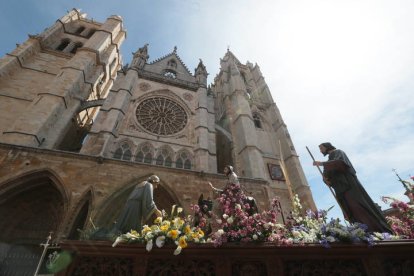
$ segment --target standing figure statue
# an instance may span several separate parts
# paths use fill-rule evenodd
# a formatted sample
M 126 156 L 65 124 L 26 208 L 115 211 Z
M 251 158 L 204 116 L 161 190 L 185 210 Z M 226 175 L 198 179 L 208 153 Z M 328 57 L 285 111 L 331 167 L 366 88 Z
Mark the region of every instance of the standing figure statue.
M 241 198 L 244 204 L 248 204 L 247 210 L 246 210 L 249 215 L 253 215 L 253 214 L 258 212 L 257 204 L 254 198 L 250 196 L 246 196 L 239 182 L 238 177 L 234 171 L 233 167 L 230 165 L 226 165 L 224 169 L 224 174 L 228 177 L 228 181 L 226 185 L 223 190 L 216 188 L 209 182 L 208 183 L 210 187 L 216 195 L 218 199 L 222 194 L 226 192 L 226 189 L 230 189 L 230 185 L 237 185 L 237 189 L 241 194 Z M 213 213 L 221 217 L 222 213 L 220 202 L 216 199 L 213 205 Z
M 147 180 L 140 183 L 136 185 L 134 189 L 129 196 L 114 226 L 115 233 L 125 233 L 129 231 L 134 230 L 140 232 L 143 224 L 145 224 L 154 214 L 157 217 L 163 216 L 162 215 L 161 211 L 157 209 L 156 205 L 153 199 L 153 189 L 156 189 L 158 186 L 160 181 L 159 177 L 155 175 L 151 175 Z
M 233 167 L 229 165 L 225 165 L 223 173 L 227 176 L 228 180 L 227 185 L 232 183 L 236 184 L 239 184 L 239 181 L 237 176 L 234 171 Z M 208 182 L 208 183 L 210 187 L 213 191 L 214 193 L 219 194 L 224 191 L 221 189 L 216 188 L 211 184 L 213 183 Z
M 320 152 L 325 156 L 328 155 L 328 160 L 324 162 L 318 161 L 313 162 L 313 166 L 323 166 L 323 175 L 325 183 L 330 186 L 335 190 L 336 198 L 343 212 L 344 217 L 349 221 L 353 223 L 357 222 L 365 224 L 370 232 L 387 232 L 392 233 L 392 231 L 386 221 L 386 220 L 381 211 L 372 200 L 359 181 L 356 175 L 356 172 L 350 161 L 344 151 L 336 149 L 331 143 L 327 142 L 319 145 Z

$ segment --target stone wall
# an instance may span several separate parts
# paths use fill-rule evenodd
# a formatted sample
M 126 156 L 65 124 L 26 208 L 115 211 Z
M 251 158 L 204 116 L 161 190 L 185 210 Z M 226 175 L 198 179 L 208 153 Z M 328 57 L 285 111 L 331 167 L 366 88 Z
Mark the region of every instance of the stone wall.
M 158 206 L 170 209 L 171 202 L 182 206 L 186 215 L 191 213 L 191 204 L 196 204 L 200 195 L 204 193 L 204 198 L 214 196 L 206 182 L 211 181 L 215 187 L 221 188 L 225 186 L 227 180 L 224 175 L 212 174 L 145 164 L 66 152 L 0 144 L 0 202 L 6 202 L 11 196 L 18 197 L 20 187 L 35 185 L 36 176 L 49 179 L 55 190 L 60 191 L 64 213 L 60 217 L 60 226 L 56 229 L 58 238 L 69 235 L 83 205 L 88 201 L 88 217 L 100 222 L 110 223 L 105 218 L 111 210 L 111 216 L 116 216 L 118 209 L 122 207 L 124 199 L 135 184 L 145 179 L 152 174 L 157 174 L 161 180 L 161 187 L 154 191 L 155 199 L 159 199 Z M 271 198 L 275 193 L 270 191 L 268 182 L 262 180 L 242 178 L 241 183 L 247 193 L 256 198 L 260 210 L 268 209 Z M 289 202 L 283 201 L 283 209 L 286 214 L 290 209 Z M 280 196 L 285 197 L 286 193 L 281 190 Z M 15 216 L 21 215 L 17 209 Z M 42 214 L 32 214 L 36 216 Z

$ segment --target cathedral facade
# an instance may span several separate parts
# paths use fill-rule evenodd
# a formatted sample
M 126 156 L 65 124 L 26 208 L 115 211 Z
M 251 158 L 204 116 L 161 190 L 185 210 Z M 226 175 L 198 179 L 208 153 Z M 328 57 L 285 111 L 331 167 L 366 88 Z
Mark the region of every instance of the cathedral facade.
M 221 67 L 212 84 L 207 83 L 208 71 L 201 60 L 192 74 L 179 56 L 176 48 L 164 56 L 154 60 L 149 60 L 150 46 L 144 45 L 135 52 L 130 65 L 122 66 L 120 48 L 126 36 L 121 17 L 112 16 L 102 23 L 87 19 L 79 10 L 72 10 L 39 35 L 31 35 L 28 40 L 0 59 L 0 218 L 0 263 L 11 262 L 8 258 L 13 250 L 23 256 L 31 254 L 30 246 L 36 246 L 52 232 L 55 241 L 80 238 L 78 230 L 98 225 L 109 225 L 115 220 L 133 186 L 153 173 L 161 177 L 161 187 L 155 191 L 154 197 L 159 208 L 169 210 L 173 204 L 181 205 L 187 214 L 191 214 L 191 204 L 196 204 L 199 195 L 212 196 L 208 181 L 221 188 L 227 183 L 222 171 L 226 164 L 233 165 L 244 190 L 256 199 L 259 210 L 265 210 L 275 196 L 279 197 L 284 216 L 290 212 L 292 194 L 298 194 L 305 208 L 316 209 L 312 196 L 287 128 L 275 103 L 258 65 L 241 63 L 229 49 L 220 61 Z

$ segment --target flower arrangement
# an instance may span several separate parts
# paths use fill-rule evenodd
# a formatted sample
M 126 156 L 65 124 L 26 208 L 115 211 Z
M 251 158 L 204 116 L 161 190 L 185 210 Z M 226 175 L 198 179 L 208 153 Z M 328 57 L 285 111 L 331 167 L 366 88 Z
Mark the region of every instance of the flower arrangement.
M 393 236 L 388 233 L 371 233 L 367 232 L 367 226 L 359 223 L 354 223 L 345 225 L 341 224 L 340 219 L 335 219 L 331 218 L 329 222 L 327 222 L 327 212 L 334 207 L 332 207 L 327 210 L 320 210 L 316 212 L 309 210 L 306 211 L 306 215 L 302 217 L 302 207 L 299 199 L 296 194 L 293 201 L 293 206 L 292 215 L 289 222 L 289 231 L 294 243 L 304 244 L 307 243 L 319 243 L 324 247 L 329 248 L 331 243 L 335 243 L 339 242 L 346 243 L 354 243 L 365 242 L 369 245 L 372 245 L 374 241 L 394 239 L 398 237 Z
M 378 241 L 406 238 L 414 239 L 414 206 L 389 197 L 384 197 L 383 200 L 401 211 L 401 217 L 386 217 L 396 235 L 392 235 L 388 233 L 369 233 L 365 224 L 355 223 L 343 225 L 339 219 L 327 219 L 327 213 L 332 207 L 327 210 L 320 210 L 316 212 L 309 210 L 303 211 L 298 195 L 294 195 L 292 212 L 286 224 L 280 224 L 277 220 L 281 212 L 279 201 L 273 198 L 270 210 L 259 213 L 253 212 L 254 208 L 238 183 L 229 183 L 220 195 L 214 204 L 220 203 L 218 214 L 211 211 L 211 206 L 204 204 L 194 205 L 190 208 L 194 211 L 194 216 L 180 217 L 182 209 L 173 205 L 170 217 L 163 210 L 163 216 L 156 219 L 153 225 L 144 225 L 140 233 L 134 230 L 117 237 L 113 246 L 123 242 L 130 243 L 137 242 L 146 244 L 146 250 L 151 251 L 155 244 L 159 248 L 167 244 L 173 244 L 177 245 L 173 255 L 178 255 L 183 249 L 187 247 L 189 242 L 196 243 L 212 242 L 216 247 L 225 243 L 238 242 L 271 242 L 277 245 L 303 245 L 311 243 L 319 243 L 325 247 L 329 247 L 333 243 L 357 243 L 364 242 L 370 245 Z M 407 193 L 412 196 L 414 192 L 414 186 L 410 183 L 403 183 L 411 189 Z M 204 234 L 207 228 L 209 231 L 214 230 L 208 237 Z
M 399 236 L 393 236 L 388 233 L 368 233 L 366 225 L 358 223 L 343 225 L 339 219 L 332 219 L 327 223 L 327 213 L 331 209 L 314 212 L 310 210 L 303 212 L 299 197 L 295 195 L 293 201 L 293 207 L 291 215 L 286 225 L 279 224 L 276 219 L 280 213 L 280 211 L 277 199 L 272 200 L 271 210 L 249 215 L 250 206 L 245 203 L 245 196 L 239 185 L 234 183 L 227 186 L 226 188 L 218 199 L 221 204 L 221 209 L 223 213 L 220 217 L 212 216 L 216 223 L 216 230 L 207 241 L 211 241 L 217 246 L 227 242 L 272 242 L 278 245 L 290 245 L 294 244 L 303 245 L 310 243 L 319 243 L 325 247 L 330 247 L 330 244 L 338 242 L 353 243 L 365 242 L 372 246 L 374 241 L 395 239 Z
M 228 242 L 260 242 L 267 241 L 279 244 L 290 244 L 292 241 L 286 237 L 286 228 L 282 225 L 277 223 L 277 217 L 280 212 L 279 205 L 277 200 L 273 200 L 271 206 L 270 210 L 259 213 L 255 213 L 251 212 L 253 207 L 248 203 L 248 199 L 245 195 L 238 183 L 229 183 L 223 191 L 217 200 L 220 204 L 220 214 L 210 214 L 213 226 L 216 231 L 211 234 L 208 240 L 218 246 Z M 203 223 L 207 217 L 201 213 L 197 213 L 198 216 L 204 217 Z
M 390 203 L 390 206 L 399 210 L 400 217 L 394 216 L 387 216 L 386 218 L 392 229 L 396 234 L 401 236 L 401 238 L 414 239 L 414 205 L 411 205 L 391 197 L 382 197 L 383 201 L 386 203 Z
M 201 243 L 205 243 L 205 236 L 203 231 L 198 227 L 192 227 L 192 217 L 182 218 L 179 216 L 183 209 L 174 205 L 172 209 L 170 217 L 163 210 L 163 216 L 155 219 L 152 226 L 144 225 L 140 233 L 135 230 L 131 230 L 130 232 L 118 236 L 112 246 L 114 247 L 120 243 L 146 243 L 146 251 L 151 251 L 154 244 L 159 248 L 163 247 L 166 244 L 175 244 L 177 247 L 174 252 L 174 256 L 180 254 L 182 250 L 188 246 L 188 242 Z
M 400 216 L 387 216 L 386 218 L 392 229 L 396 234 L 401 236 L 401 238 L 414 239 L 414 205 L 400 201 L 400 200 L 390 197 L 382 197 L 382 199 L 385 203 L 389 203 L 392 208 L 398 209 Z M 414 201 L 414 185 L 408 181 L 401 179 L 396 172 L 398 179 L 403 185 L 406 190 L 405 194 L 409 198 L 411 203 Z M 414 180 L 414 177 L 411 177 L 411 180 Z

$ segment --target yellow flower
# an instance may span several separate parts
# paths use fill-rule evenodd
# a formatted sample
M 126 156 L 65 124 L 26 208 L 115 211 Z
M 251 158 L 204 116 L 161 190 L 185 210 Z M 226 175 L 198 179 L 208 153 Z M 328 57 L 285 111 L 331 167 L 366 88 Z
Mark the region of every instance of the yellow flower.
M 182 218 L 176 217 L 173 222 L 175 227 L 178 228 L 179 228 L 185 223 L 184 220 L 180 219 Z
M 193 232 L 192 234 L 191 232 L 191 237 L 194 241 L 194 239 L 198 239 L 199 237 L 199 233 L 197 232 Z
M 150 229 L 151 229 L 152 232 L 155 232 L 159 230 L 159 229 L 158 225 L 152 225 Z
M 132 230 L 131 229 L 130 234 L 135 236 L 139 236 L 139 234 L 136 230 Z
M 189 234 L 191 231 L 191 229 L 189 225 L 186 225 L 184 229 L 184 233 L 187 234 Z
M 162 217 L 157 217 L 154 221 L 155 224 L 161 224 L 162 221 Z
M 167 232 L 169 228 L 169 225 L 162 225 L 161 227 L 160 225 L 160 230 L 164 232 Z
M 198 235 L 199 233 L 200 237 L 204 237 L 205 234 L 204 233 L 201 229 L 198 229 Z
M 187 246 L 186 238 L 187 237 L 183 236 L 181 238 L 180 236 L 179 242 L 179 246 L 182 248 L 186 248 Z
M 162 225 L 167 225 L 169 227 L 171 223 L 169 220 L 164 220 L 162 223 Z
M 147 233 L 151 231 L 151 228 L 147 226 L 149 225 L 144 225 L 142 230 L 142 234 L 143 236 Z
M 178 230 L 174 230 L 174 229 L 170 231 L 169 231 L 167 235 L 173 239 L 174 240 L 178 237 L 179 233 Z

